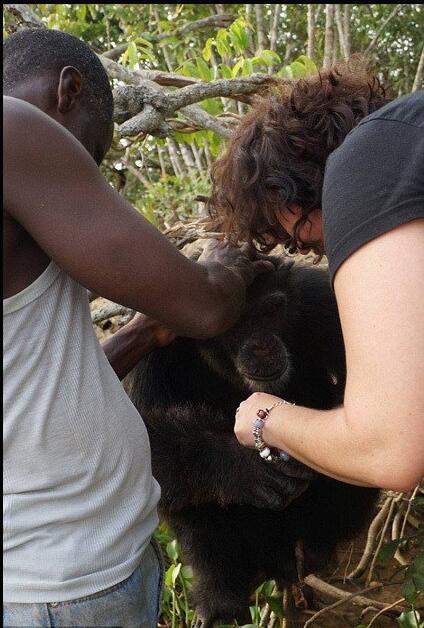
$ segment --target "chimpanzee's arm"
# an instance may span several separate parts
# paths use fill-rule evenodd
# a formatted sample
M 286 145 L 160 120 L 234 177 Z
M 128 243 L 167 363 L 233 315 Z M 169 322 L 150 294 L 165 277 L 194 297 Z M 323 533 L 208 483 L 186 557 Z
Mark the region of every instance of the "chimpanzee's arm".
M 261 508 L 281 510 L 306 489 L 313 474 L 308 468 L 294 461 L 275 465 L 263 461 L 255 450 L 247 449 L 239 445 L 233 434 L 225 432 L 225 418 L 219 413 L 201 405 L 181 406 L 176 405 L 168 409 L 165 416 L 154 411 L 150 413 L 147 422 L 152 450 L 153 472 L 162 489 L 162 507 L 165 511 L 175 511 L 187 506 L 205 503 L 217 503 L 221 506 L 232 504 L 248 504 Z

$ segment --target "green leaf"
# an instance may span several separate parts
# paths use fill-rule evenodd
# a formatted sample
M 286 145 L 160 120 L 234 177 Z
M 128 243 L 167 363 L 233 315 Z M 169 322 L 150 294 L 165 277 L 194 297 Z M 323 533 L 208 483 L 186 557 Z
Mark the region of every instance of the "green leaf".
M 190 60 L 184 62 L 184 63 L 181 67 L 176 70 L 179 71 L 185 76 L 193 77 L 197 77 L 198 75 L 198 71 L 196 65 Z
M 234 79 L 236 77 L 243 66 L 244 61 L 245 61 L 244 57 L 240 57 L 240 58 L 233 67 L 232 70 L 232 75 Z
M 277 63 L 281 63 L 281 59 L 279 55 L 275 52 L 270 50 L 264 50 L 258 55 L 257 56 L 259 57 L 269 66 L 275 65 Z
M 196 64 L 198 72 L 198 74 L 203 80 L 207 80 L 207 81 L 211 80 L 212 76 L 212 73 L 210 68 L 206 63 L 203 58 L 197 56 L 196 60 Z
M 277 72 L 276 71 L 276 76 L 278 76 L 284 78 L 293 78 L 293 74 L 289 66 L 286 66 L 282 68 Z
M 153 44 L 148 40 L 142 37 L 137 37 L 133 40 L 137 43 L 142 44 L 142 45 L 153 49 Z
M 212 52 L 212 47 L 214 43 L 214 39 L 213 38 L 209 38 L 206 42 L 202 52 L 203 59 L 208 62 L 211 58 Z
M 296 60 L 304 65 L 307 73 L 307 75 L 311 75 L 319 73 L 316 65 L 312 59 L 305 55 L 300 55 Z
M 172 587 L 172 573 L 173 575 L 174 566 L 172 563 L 171 565 L 167 570 L 165 574 L 165 585 L 170 588 Z
M 181 574 L 185 580 L 191 580 L 193 577 L 193 571 L 191 567 L 192 566 L 183 566 L 181 570 Z
M 411 611 L 407 612 L 403 612 L 397 619 L 398 624 L 403 628 L 422 628 L 423 624 L 421 623 L 421 619 L 418 611 Z
M 121 59 L 124 66 L 129 66 L 132 70 L 138 62 L 138 56 L 137 47 L 134 41 L 131 41 L 128 46 L 126 50 L 123 54 Z
M 160 47 L 173 44 L 176 45 L 181 45 L 181 41 L 177 38 L 174 36 L 170 36 L 161 40 L 157 45 Z
M 284 619 L 285 616 L 284 611 L 282 596 L 282 595 L 278 596 L 272 596 L 266 597 L 266 600 L 272 611 L 276 614 L 279 619 Z
M 211 115 L 215 116 L 222 112 L 222 107 L 221 103 L 217 99 L 211 98 L 204 100 L 201 105 L 203 109 L 209 113 Z
M 227 79 L 229 78 L 233 78 L 232 70 L 231 69 L 228 65 L 222 63 L 220 64 L 219 64 L 218 68 L 223 78 Z
M 402 541 L 401 539 L 397 539 L 384 544 L 379 553 L 378 558 L 383 562 L 390 561 L 388 560 L 392 559 Z
M 78 5 L 76 13 L 78 20 L 84 22 L 86 18 L 87 9 L 87 5 L 84 4 Z
M 183 564 L 179 563 L 173 568 L 172 575 L 172 583 L 174 586 L 182 567 L 182 565 Z
M 290 66 L 293 76 L 293 78 L 297 79 L 306 77 L 307 75 L 306 69 L 305 66 L 297 61 L 295 61 L 290 64 Z
M 242 67 L 242 76 L 248 76 L 253 73 L 253 65 L 251 59 L 244 59 L 244 61 Z
M 174 539 L 174 540 L 168 543 L 166 547 L 166 551 L 170 559 L 175 562 L 177 561 L 179 554 L 178 548 L 178 544 L 176 539 Z
M 225 29 L 221 29 L 217 32 L 216 39 L 216 46 L 218 54 L 222 57 L 227 54 L 227 55 L 231 54 L 231 48 L 228 43 L 227 39 L 229 35 Z

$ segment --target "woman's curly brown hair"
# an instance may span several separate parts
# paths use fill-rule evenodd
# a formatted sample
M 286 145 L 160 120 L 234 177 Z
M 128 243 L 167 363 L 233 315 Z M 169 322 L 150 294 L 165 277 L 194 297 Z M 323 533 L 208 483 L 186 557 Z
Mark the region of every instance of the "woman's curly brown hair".
M 269 250 L 279 242 L 290 243 L 292 248 L 298 244 L 308 246 L 299 239 L 298 230 L 306 222 L 310 212 L 321 207 L 322 186 L 327 158 L 343 141 L 348 133 L 365 117 L 388 102 L 385 91 L 379 80 L 366 71 L 345 64 L 336 66 L 311 77 L 278 86 L 246 115 L 234 132 L 225 153 L 215 162 L 212 171 L 213 190 L 208 205 L 211 215 L 222 217 L 224 230 L 236 240 L 256 241 L 263 250 Z M 277 210 L 299 204 L 303 212 L 296 225 L 293 239 L 281 227 L 276 217 Z

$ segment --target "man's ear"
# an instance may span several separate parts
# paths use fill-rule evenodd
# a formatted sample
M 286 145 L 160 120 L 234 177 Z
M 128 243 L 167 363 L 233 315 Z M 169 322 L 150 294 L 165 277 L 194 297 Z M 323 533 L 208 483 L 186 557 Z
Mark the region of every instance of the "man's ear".
M 74 66 L 67 66 L 62 69 L 60 76 L 57 95 L 58 100 L 57 109 L 63 114 L 71 110 L 74 106 L 76 101 L 81 95 L 81 74 Z

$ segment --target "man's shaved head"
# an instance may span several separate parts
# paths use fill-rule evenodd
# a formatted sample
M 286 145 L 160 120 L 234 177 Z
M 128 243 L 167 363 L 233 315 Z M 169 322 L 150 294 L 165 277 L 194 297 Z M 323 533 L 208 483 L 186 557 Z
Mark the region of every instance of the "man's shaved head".
M 107 74 L 96 54 L 83 42 L 77 38 L 65 32 L 44 28 L 22 29 L 8 37 L 3 45 L 3 94 L 12 95 L 17 86 L 30 80 L 34 77 L 50 76 L 59 78 L 61 70 L 68 65 L 74 67 L 80 72 L 82 80 L 82 92 L 85 106 L 88 112 L 96 118 L 97 122 L 110 124 L 113 113 L 113 98 Z

